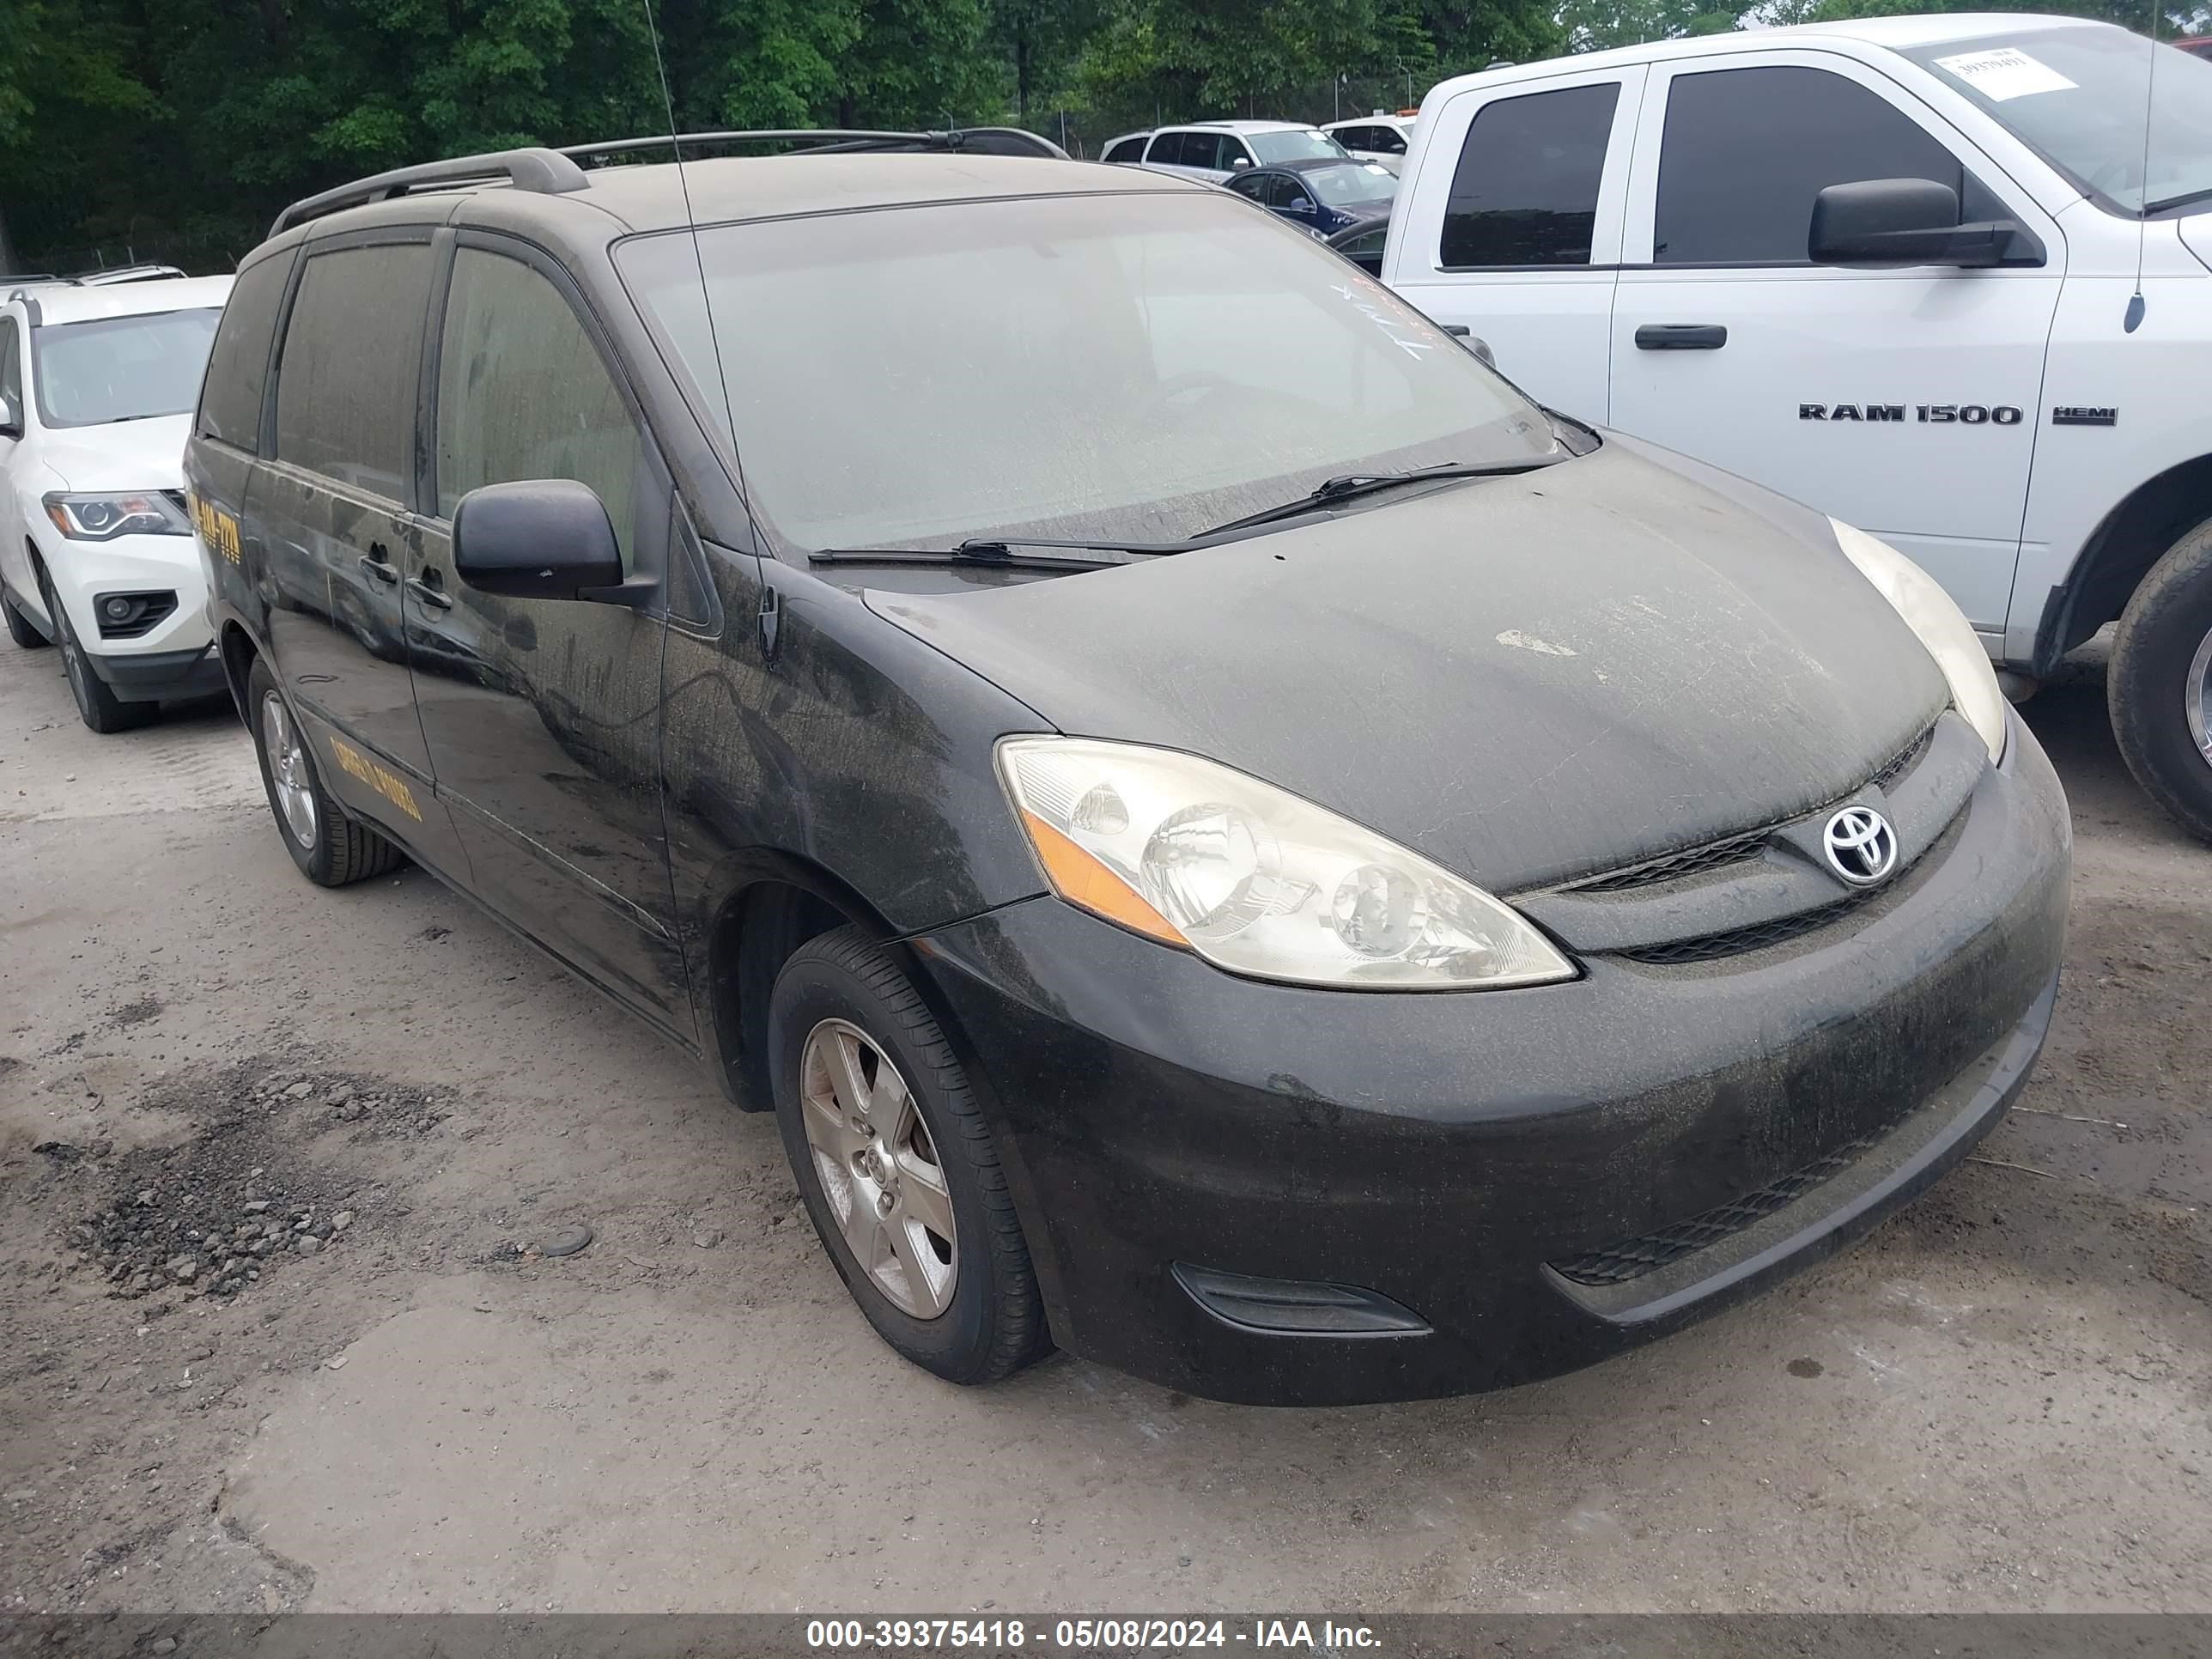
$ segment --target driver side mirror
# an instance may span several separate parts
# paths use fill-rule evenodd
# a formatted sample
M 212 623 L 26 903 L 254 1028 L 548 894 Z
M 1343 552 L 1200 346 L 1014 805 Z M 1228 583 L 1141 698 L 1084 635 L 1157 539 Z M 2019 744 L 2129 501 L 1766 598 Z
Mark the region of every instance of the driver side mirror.
M 1230 165 L 1232 170 L 1243 170 L 1249 169 L 1252 164 L 1247 156 L 1239 155 L 1231 159 Z
M 2022 224 L 2009 219 L 1962 225 L 1958 194 L 1951 186 L 1924 179 L 1887 179 L 1834 185 L 1820 190 L 1814 199 L 1808 239 L 1808 257 L 1814 264 L 1844 267 L 1940 265 L 1966 268 L 2041 263 L 2041 250 Z
M 460 581 L 479 592 L 517 598 L 574 599 L 605 597 L 591 591 L 617 587 L 624 581 L 618 546 L 606 508 L 592 489 L 574 480 L 553 479 L 489 484 L 471 491 L 460 500 L 453 520 L 453 558 Z

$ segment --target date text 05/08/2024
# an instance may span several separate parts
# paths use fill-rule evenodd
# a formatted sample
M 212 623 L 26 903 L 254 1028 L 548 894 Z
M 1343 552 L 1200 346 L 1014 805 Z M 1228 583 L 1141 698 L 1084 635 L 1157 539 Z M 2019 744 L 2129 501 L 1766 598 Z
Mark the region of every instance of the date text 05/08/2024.
M 805 1632 L 808 1647 L 827 1650 L 960 1650 L 1000 1651 L 1030 1649 L 1097 1653 L 1128 1653 L 1233 1648 L 1341 1652 L 1380 1650 L 1377 1634 L 1366 1626 L 1300 1619 L 1253 1619 L 1241 1623 L 1220 1619 L 1166 1619 L 1134 1616 L 1047 1620 L 1013 1618 L 833 1619 L 810 1620 Z

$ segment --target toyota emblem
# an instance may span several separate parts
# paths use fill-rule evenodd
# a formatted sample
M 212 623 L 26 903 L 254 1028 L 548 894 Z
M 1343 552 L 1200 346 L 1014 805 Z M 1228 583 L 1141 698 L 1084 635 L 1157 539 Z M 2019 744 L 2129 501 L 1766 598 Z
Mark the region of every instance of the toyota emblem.
M 1827 821 L 1822 831 L 1823 849 L 1830 867 L 1843 881 L 1856 886 L 1873 885 L 1893 872 L 1899 851 L 1894 830 L 1884 814 L 1869 806 L 1855 805 L 1838 809 Z

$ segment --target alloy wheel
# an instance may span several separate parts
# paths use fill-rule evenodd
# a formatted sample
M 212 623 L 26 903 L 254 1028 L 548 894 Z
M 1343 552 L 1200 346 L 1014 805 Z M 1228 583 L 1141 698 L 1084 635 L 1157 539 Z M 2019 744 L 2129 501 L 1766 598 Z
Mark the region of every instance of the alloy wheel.
M 2212 630 L 2199 642 L 2184 682 L 2185 712 L 2190 734 L 2198 753 L 2209 767 L 2212 765 Z
M 820 1022 L 808 1036 L 802 1055 L 800 1083 L 802 1121 L 817 1173 L 840 1231 L 864 1274 L 900 1311 L 920 1320 L 935 1319 L 949 1308 L 958 1280 L 957 1229 L 946 1176 L 915 1096 L 890 1056 L 858 1026 L 835 1018 Z
M 299 727 L 292 720 L 280 696 L 273 690 L 264 694 L 262 708 L 262 737 L 279 810 L 290 834 L 303 848 L 313 849 L 317 843 L 318 814 L 310 769 Z

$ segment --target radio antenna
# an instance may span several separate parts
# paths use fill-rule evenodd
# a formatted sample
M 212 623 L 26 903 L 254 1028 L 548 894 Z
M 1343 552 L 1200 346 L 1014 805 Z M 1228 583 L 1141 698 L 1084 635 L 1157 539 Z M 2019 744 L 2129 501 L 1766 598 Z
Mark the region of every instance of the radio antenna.
M 2140 179 L 2141 199 L 2138 209 L 2138 246 L 2135 289 L 2128 302 L 2124 320 L 2124 332 L 2132 334 L 2142 324 L 2147 307 L 2142 285 L 2150 195 L 2149 164 L 2156 75 L 2158 65 L 2158 31 L 2161 0 L 2149 0 L 2150 56 L 2146 85 Z
M 682 151 L 682 142 L 673 108 L 672 94 L 651 0 L 640 0 L 653 52 L 654 64 L 662 97 L 701 295 L 708 343 L 713 354 L 716 384 L 713 394 L 723 403 L 726 433 L 730 434 L 734 453 L 734 422 L 728 401 L 727 383 L 720 358 L 719 337 L 714 325 L 711 298 L 704 270 L 697 222 L 690 193 Z

